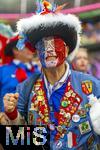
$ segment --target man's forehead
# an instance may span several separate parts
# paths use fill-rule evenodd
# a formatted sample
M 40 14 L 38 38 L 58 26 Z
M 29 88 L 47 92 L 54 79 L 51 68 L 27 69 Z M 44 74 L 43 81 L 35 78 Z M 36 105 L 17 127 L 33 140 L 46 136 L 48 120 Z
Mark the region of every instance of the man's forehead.
M 51 37 L 44 37 L 43 40 L 50 41 L 48 40 L 53 40 L 54 38 L 54 36 L 49 36 Z
M 52 36 L 48 37 L 44 37 L 42 40 L 49 43 L 50 42 L 54 42 L 54 40 L 59 40 L 63 42 L 65 42 L 59 37 L 55 36 Z
M 49 45 L 54 44 L 54 37 L 53 36 L 51 37 L 47 37 L 43 38 L 43 42 L 47 45 L 49 44 L 51 44 Z

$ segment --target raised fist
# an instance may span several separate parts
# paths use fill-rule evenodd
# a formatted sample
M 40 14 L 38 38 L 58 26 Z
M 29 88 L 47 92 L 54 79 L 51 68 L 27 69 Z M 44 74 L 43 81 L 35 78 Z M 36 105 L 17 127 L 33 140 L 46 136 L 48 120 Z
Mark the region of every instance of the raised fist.
M 17 105 L 17 103 L 19 95 L 18 93 L 13 94 L 11 93 L 7 94 L 6 94 L 3 99 L 4 99 L 4 107 L 6 112 L 13 112 L 15 108 Z

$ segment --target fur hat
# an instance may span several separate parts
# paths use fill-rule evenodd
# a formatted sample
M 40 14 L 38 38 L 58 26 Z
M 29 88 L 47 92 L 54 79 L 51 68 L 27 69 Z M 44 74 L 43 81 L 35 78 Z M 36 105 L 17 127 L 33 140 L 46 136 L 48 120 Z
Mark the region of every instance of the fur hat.
M 43 6 L 44 8 L 42 12 L 38 14 L 36 14 L 28 18 L 22 19 L 21 20 L 17 22 L 17 29 L 20 35 L 21 32 L 25 37 L 33 46 L 40 40 L 44 37 L 53 36 L 57 36 L 61 38 L 66 44 L 69 48 L 70 51 L 68 52 L 72 52 L 75 48 L 78 48 L 80 41 L 80 35 L 81 27 L 79 19 L 74 15 L 70 14 L 65 15 L 60 13 L 56 12 L 56 8 L 54 11 L 53 7 L 51 10 L 48 2 L 44 1 Z

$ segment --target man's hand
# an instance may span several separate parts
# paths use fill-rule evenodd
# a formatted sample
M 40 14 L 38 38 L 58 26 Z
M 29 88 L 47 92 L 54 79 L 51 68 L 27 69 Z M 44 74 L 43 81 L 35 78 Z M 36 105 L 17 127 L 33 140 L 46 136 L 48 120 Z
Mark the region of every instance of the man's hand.
M 6 112 L 13 112 L 15 108 L 17 105 L 17 103 L 19 95 L 18 93 L 12 94 L 8 93 L 10 94 L 6 94 L 4 97 L 4 107 Z

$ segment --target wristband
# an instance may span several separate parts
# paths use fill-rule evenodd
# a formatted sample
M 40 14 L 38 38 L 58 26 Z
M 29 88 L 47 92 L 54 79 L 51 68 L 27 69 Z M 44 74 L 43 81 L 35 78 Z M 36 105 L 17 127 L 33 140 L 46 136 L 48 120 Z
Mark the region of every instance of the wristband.
M 10 120 L 15 120 L 17 118 L 18 112 L 16 107 L 13 112 L 6 112 L 6 114 Z

